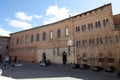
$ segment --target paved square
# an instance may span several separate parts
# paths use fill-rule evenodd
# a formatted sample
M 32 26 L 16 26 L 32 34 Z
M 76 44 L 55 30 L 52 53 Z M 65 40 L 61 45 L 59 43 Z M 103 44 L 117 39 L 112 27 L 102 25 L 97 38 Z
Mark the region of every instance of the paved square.
M 18 65 L 14 67 L 16 68 L 12 68 L 12 67 L 8 65 L 3 69 L 3 73 L 2 75 L 7 77 L 11 77 L 17 80 L 119 80 L 120 78 L 117 78 L 117 77 L 116 73 L 108 73 L 103 71 L 99 72 L 94 72 L 91 70 L 90 69 L 88 70 L 72 69 L 71 66 L 65 65 L 66 66 L 61 65 L 57 65 L 56 67 L 53 65 L 52 65 L 45 67 L 39 65 L 41 64 L 37 63 L 22 63 L 22 65 L 20 64 L 16 64 Z

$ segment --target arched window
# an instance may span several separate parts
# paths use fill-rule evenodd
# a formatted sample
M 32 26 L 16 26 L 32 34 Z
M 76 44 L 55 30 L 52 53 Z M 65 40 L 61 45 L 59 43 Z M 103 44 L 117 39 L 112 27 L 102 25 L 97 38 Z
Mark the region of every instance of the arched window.
M 96 21 L 95 26 L 96 24 L 96 28 L 100 28 L 101 26 L 100 21 Z
M 46 40 L 46 32 L 43 32 L 43 40 Z
M 83 61 L 88 61 L 88 58 L 85 52 L 83 55 Z
M 53 37 L 53 31 L 50 31 L 50 38 L 52 41 Z
M 17 38 L 17 40 L 16 44 L 19 44 L 19 38 Z
M 36 35 L 36 41 L 39 41 L 39 37 L 40 37 L 38 32 Z
M 34 40 L 34 35 L 31 35 L 31 42 L 35 41 Z
M 65 29 L 65 36 L 69 36 L 69 30 L 67 26 Z
M 105 26 L 109 25 L 109 20 L 105 18 L 103 21 L 103 25 Z
M 57 38 L 60 38 L 61 36 L 61 30 L 59 28 L 57 31 Z

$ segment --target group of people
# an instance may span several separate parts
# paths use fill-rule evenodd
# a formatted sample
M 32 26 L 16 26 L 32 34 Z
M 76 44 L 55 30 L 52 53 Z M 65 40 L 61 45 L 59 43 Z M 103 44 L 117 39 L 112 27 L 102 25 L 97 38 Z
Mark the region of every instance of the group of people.
M 15 59 L 13 62 L 10 56 L 9 58 L 5 58 L 3 61 L 2 69 L 3 68 L 4 69 L 7 65 L 8 64 L 10 66 L 12 66 L 12 71 L 15 66 L 15 61 L 16 63 Z

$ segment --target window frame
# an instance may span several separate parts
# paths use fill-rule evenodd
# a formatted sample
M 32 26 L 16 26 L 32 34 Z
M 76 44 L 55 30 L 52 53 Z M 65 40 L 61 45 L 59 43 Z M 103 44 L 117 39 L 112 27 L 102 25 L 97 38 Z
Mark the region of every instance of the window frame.
M 57 38 L 60 38 L 61 36 L 61 30 L 59 28 L 57 31 Z
M 43 36 L 42 40 L 45 41 L 46 39 L 46 32 L 43 32 Z
M 67 27 L 65 27 L 65 36 L 68 37 L 69 35 L 69 28 Z
M 51 41 L 52 39 L 53 41 L 53 31 L 51 29 L 49 37 Z
M 36 41 L 39 41 L 40 39 L 40 34 L 38 32 L 36 35 Z

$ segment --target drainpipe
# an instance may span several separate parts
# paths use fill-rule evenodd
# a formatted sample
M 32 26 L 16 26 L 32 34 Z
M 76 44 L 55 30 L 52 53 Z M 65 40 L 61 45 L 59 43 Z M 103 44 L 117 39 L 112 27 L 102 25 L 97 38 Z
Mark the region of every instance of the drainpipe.
M 73 34 L 73 48 L 74 60 L 74 65 L 76 63 L 75 60 L 76 56 L 75 58 L 75 52 L 76 54 L 75 49 L 75 38 L 74 25 L 74 18 L 72 16 L 71 20 L 72 18 L 72 22 Z

